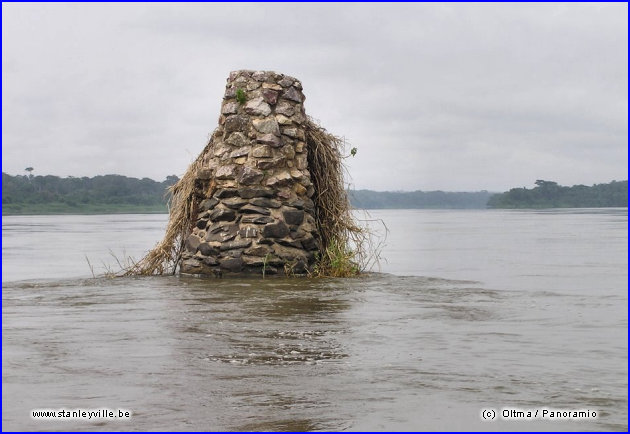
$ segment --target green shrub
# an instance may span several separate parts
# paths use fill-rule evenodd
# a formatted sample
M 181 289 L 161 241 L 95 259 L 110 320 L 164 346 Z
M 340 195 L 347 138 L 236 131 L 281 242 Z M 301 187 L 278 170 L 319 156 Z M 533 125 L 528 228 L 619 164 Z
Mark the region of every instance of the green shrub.
M 240 104 L 244 104 L 246 101 L 246 94 L 244 90 L 239 88 L 236 92 L 236 98 L 239 103 Z

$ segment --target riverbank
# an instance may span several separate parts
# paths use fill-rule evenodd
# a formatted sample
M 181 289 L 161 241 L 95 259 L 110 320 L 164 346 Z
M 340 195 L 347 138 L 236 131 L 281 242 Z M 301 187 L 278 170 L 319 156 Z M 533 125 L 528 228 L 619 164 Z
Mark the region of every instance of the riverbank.
M 3 204 L 2 209 L 2 216 L 31 215 L 83 215 L 106 214 L 164 214 L 168 213 L 168 209 L 166 205 L 143 205 L 121 204 L 89 204 L 71 205 L 66 203 L 52 202 L 54 203 L 36 204 Z

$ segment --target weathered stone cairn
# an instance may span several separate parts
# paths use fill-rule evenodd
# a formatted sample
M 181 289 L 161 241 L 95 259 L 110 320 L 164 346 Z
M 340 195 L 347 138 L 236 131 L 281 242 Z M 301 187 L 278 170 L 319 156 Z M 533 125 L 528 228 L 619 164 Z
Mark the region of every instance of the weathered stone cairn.
M 303 274 L 313 266 L 319 246 L 319 239 L 316 227 L 313 197 L 314 191 L 308 167 L 308 153 L 305 134 L 306 117 L 301 82 L 295 78 L 273 72 L 259 71 L 235 71 L 230 74 L 222 104 L 218 127 L 213 134 L 202 164 L 196 175 L 195 188 L 197 221 L 186 239 L 180 265 L 180 273 L 222 276 L 233 273 L 270 274 Z

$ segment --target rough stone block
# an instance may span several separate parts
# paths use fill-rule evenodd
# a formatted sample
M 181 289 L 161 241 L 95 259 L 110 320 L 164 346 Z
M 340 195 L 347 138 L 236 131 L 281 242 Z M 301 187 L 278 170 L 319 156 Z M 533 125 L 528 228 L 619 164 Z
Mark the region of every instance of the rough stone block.
M 318 249 L 318 243 L 316 239 L 311 235 L 310 234 L 305 236 L 305 238 L 301 240 L 302 245 L 304 249 L 309 250 L 309 251 Z
M 234 132 L 244 131 L 248 123 L 248 118 L 243 115 L 232 115 L 225 118 L 224 129 L 227 134 Z
M 293 208 L 299 209 L 303 209 L 305 204 L 304 200 L 300 199 L 295 199 L 291 201 L 287 204 L 287 205 Z
M 229 223 L 221 222 L 217 222 L 208 226 L 206 230 L 207 233 L 216 233 L 227 230 L 226 228 L 230 225 Z
M 243 198 L 247 198 L 248 199 L 258 197 L 273 197 L 275 194 L 273 190 L 269 188 L 259 187 L 243 187 L 238 189 L 238 195 Z
M 236 236 L 236 231 L 232 232 L 222 232 L 208 233 L 206 236 L 205 240 L 208 242 L 225 242 L 234 239 Z
M 295 209 L 287 209 L 282 211 L 283 216 L 286 223 L 290 225 L 299 225 L 303 222 L 304 216 L 304 211 Z
M 271 252 L 271 250 L 269 246 L 265 245 L 257 245 L 249 248 L 244 251 L 244 254 L 247 255 L 264 257 L 266 255 Z
M 284 188 L 277 191 L 277 197 L 281 199 L 288 200 L 293 196 L 292 192 L 288 189 L 286 188 Z
M 283 134 L 290 137 L 295 138 L 298 136 L 298 129 L 296 128 L 283 128 L 282 130 L 282 134 Z
M 185 246 L 188 251 L 192 253 L 195 253 L 201 242 L 201 240 L 195 235 L 191 234 L 186 240 Z
M 305 187 L 300 184 L 295 184 L 294 188 L 297 195 L 301 196 L 306 195 L 307 190 L 306 187 Z
M 205 229 L 208 222 L 208 220 L 203 219 L 199 219 L 198 221 L 197 219 L 196 227 L 199 229 Z
M 221 251 L 225 251 L 235 249 L 240 249 L 249 247 L 252 243 L 252 239 L 238 239 L 240 240 L 228 241 L 230 242 L 225 242 L 221 244 L 220 249 Z
M 258 158 L 271 157 L 272 155 L 272 150 L 270 146 L 264 145 L 260 145 L 262 146 L 257 146 L 252 149 L 251 154 L 254 157 Z M 271 137 L 273 137 L 277 139 L 276 135 Z
M 224 95 L 224 99 L 228 99 L 233 98 L 236 96 L 236 88 L 229 84 L 227 85 L 226 86 L 226 90 Z
M 202 255 L 207 256 L 216 256 L 219 254 L 219 250 L 218 250 L 209 244 L 207 243 L 201 243 L 199 246 L 198 250 Z M 209 265 L 216 265 L 216 261 L 214 264 L 206 264 Z
M 302 244 L 299 240 L 285 239 L 281 239 L 276 241 L 279 244 L 283 246 L 295 248 L 300 249 L 302 248 Z
M 242 257 L 242 259 L 244 264 L 250 266 L 259 267 L 265 265 L 265 259 L 264 257 L 256 256 L 249 256 L 245 254 Z
M 262 84 L 262 88 L 265 89 L 269 89 L 277 91 L 281 91 L 283 90 L 282 86 L 272 83 L 266 82 Z
M 257 198 L 254 198 L 249 201 L 250 204 L 260 207 L 267 208 L 278 208 L 281 206 L 281 202 L 278 201 L 273 199 L 261 197 Z
M 222 144 L 217 144 L 213 149 L 213 155 L 216 157 L 222 158 L 230 153 L 232 149 L 231 147 L 225 144 L 221 143 Z
M 197 179 L 203 180 L 207 180 L 212 178 L 213 170 L 210 168 L 202 168 L 198 170 L 196 175 Z
M 282 186 L 290 184 L 292 181 L 292 177 L 288 171 L 281 171 L 268 179 L 265 184 L 268 186 L 276 188 Z
M 214 194 L 214 198 L 223 199 L 231 197 L 238 195 L 237 189 L 233 188 L 225 188 L 223 189 L 218 189 Z
M 296 168 L 302 170 L 307 169 L 308 165 L 308 163 L 306 155 L 299 155 L 295 157 Z
M 290 117 L 294 115 L 295 111 L 294 105 L 288 101 L 284 100 L 280 100 L 280 101 L 277 105 L 275 111 L 277 114 L 281 114 Z
M 268 224 L 264 226 L 262 232 L 262 236 L 266 238 L 283 238 L 289 234 L 289 227 L 283 222 L 279 221 L 277 222 Z
M 251 100 L 246 103 L 244 108 L 245 112 L 251 115 L 267 116 L 271 113 L 271 109 L 268 103 L 260 97 Z
M 279 137 L 280 133 L 279 126 L 275 119 L 253 119 L 252 123 L 254 127 L 258 132 L 266 134 L 273 134 Z M 227 124 L 227 119 L 226 122 Z
M 274 254 L 280 258 L 289 261 L 298 260 L 302 260 L 306 262 L 306 254 L 303 250 L 291 247 L 282 246 L 276 243 L 273 247 Z
M 302 93 L 293 87 L 289 87 L 282 95 L 282 97 L 296 102 L 300 103 L 303 101 L 303 97 Z
M 182 261 L 181 265 L 181 269 L 182 273 L 195 274 L 199 274 L 202 270 L 202 266 L 199 260 L 191 258 L 183 261 Z
M 213 209 L 218 203 L 219 201 L 215 198 L 210 198 L 204 200 L 200 202 L 199 207 L 201 210 L 205 211 Z
M 252 147 L 248 146 L 243 146 L 235 150 L 230 153 L 230 158 L 236 158 L 248 155 Z
M 222 200 L 222 203 L 227 207 L 231 209 L 238 209 L 242 207 L 244 205 L 248 203 L 248 201 L 249 200 L 238 197 L 234 197 Z
M 202 259 L 202 263 L 209 266 L 213 266 L 218 265 L 218 263 L 217 259 L 211 256 L 207 257 Z
M 278 84 L 284 88 L 291 86 L 294 82 L 294 79 L 287 77 L 283 77 L 279 82 L 278 80 Z
M 282 143 L 280 138 L 276 135 L 269 133 L 267 134 L 261 134 L 257 135 L 256 139 L 257 143 L 259 143 L 267 145 L 278 148 Z
M 264 176 L 263 172 L 260 171 L 251 167 L 245 166 L 238 180 L 242 184 L 257 184 L 262 180 Z
M 294 122 L 290 118 L 286 116 L 281 114 L 277 114 L 275 117 L 279 125 L 288 126 L 286 125 L 290 125 Z
M 262 96 L 265 102 L 274 106 L 277 102 L 279 94 L 277 91 L 271 89 L 267 89 L 263 88 L 262 92 Z
M 232 272 L 239 272 L 242 270 L 243 264 L 243 260 L 240 258 L 233 258 L 229 257 L 231 258 L 225 258 L 220 260 L 219 263 L 221 268 Z
M 256 164 L 257 168 L 264 170 L 266 170 L 285 166 L 286 161 L 285 157 L 276 157 L 276 158 L 261 160 L 257 161 Z
M 226 115 L 233 114 L 237 113 L 238 107 L 238 103 L 235 101 L 231 101 L 223 104 L 222 110 L 221 112 Z
M 252 226 L 245 226 L 247 227 L 242 227 L 239 231 L 239 236 L 242 238 L 255 238 L 258 234 L 258 230 L 256 227 Z
M 246 145 L 249 144 L 249 140 L 247 138 L 243 133 L 239 131 L 240 132 L 234 132 L 228 136 L 228 137 L 225 142 L 229 144 L 230 145 L 237 147 L 241 147 Z
M 296 169 L 292 169 L 291 171 L 290 169 L 290 173 L 293 178 L 299 181 L 305 178 L 305 176 L 304 172 L 301 171 Z
M 293 160 L 295 156 L 295 153 L 293 145 L 289 144 L 288 144 L 284 146 L 283 146 L 281 150 L 288 160 Z
M 251 215 L 247 215 L 242 218 L 241 222 L 244 223 L 263 224 L 267 224 L 273 222 L 274 220 L 272 217 L 268 216 L 262 216 L 257 214 L 253 214 Z
M 240 209 L 240 213 L 247 214 L 257 214 L 267 216 L 271 213 L 268 209 L 261 207 L 249 204 L 244 206 Z
M 256 72 L 252 73 L 252 78 L 257 81 L 262 82 L 263 88 L 266 83 L 263 82 L 265 82 L 269 80 L 269 73 L 266 71 L 254 71 Z
M 312 213 L 314 212 L 314 202 L 309 198 L 305 198 L 304 201 L 304 208 L 307 212 Z
M 236 165 L 226 165 L 219 167 L 216 172 L 215 177 L 218 179 L 235 179 L 237 175 L 238 171 L 238 166 Z
M 226 255 L 233 258 L 241 258 L 243 253 L 243 249 L 234 249 L 224 252 L 225 254 Z
M 246 86 L 246 88 L 248 91 L 252 91 L 259 88 L 261 85 L 261 83 L 257 82 L 248 82 Z
M 221 208 L 220 209 L 216 209 L 211 212 L 209 216 L 209 220 L 214 221 L 232 221 L 236 218 L 236 214 L 234 210 Z

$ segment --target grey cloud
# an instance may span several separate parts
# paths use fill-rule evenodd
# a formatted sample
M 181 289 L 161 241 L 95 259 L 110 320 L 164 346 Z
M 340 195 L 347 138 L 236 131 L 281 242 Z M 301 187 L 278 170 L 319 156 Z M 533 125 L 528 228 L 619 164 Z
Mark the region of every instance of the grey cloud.
M 115 172 L 131 176 L 161 178 L 173 173 L 181 174 L 204 145 L 217 120 L 224 82 L 230 69 L 274 69 L 301 78 L 305 88 L 307 112 L 360 150 L 356 158 L 347 159 L 356 188 L 408 190 L 421 189 L 504 189 L 516 185 L 528 185 L 543 175 L 562 183 L 580 182 L 589 184 L 627 177 L 627 122 L 627 5 L 487 4 L 108 4 L 38 5 L 3 4 L 3 171 L 19 174 L 28 164 L 41 173 L 81 176 Z

